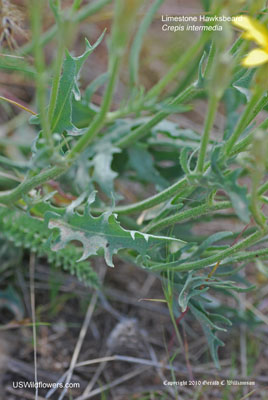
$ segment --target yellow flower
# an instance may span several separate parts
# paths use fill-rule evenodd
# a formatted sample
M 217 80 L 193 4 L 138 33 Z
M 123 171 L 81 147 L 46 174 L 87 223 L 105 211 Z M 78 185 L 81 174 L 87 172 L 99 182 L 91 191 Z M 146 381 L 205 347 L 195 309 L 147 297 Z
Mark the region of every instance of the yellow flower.
M 251 50 L 242 61 L 242 64 L 246 67 L 255 67 L 263 64 L 268 62 L 268 29 L 262 24 L 258 21 L 246 15 L 236 17 L 232 24 L 245 31 L 242 35 L 243 38 L 254 41 L 254 42 L 261 47 Z

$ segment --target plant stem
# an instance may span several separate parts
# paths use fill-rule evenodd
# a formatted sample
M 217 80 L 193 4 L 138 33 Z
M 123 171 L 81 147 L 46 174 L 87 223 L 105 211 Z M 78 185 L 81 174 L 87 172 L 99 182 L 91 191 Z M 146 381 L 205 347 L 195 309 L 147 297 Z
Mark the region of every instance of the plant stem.
M 111 122 L 116 119 L 119 118 L 123 117 L 131 113 L 138 112 L 141 110 L 144 105 L 144 102 L 150 99 L 150 92 L 148 92 L 148 93 L 145 97 L 145 99 L 139 100 L 133 105 L 131 107 L 127 106 L 123 109 L 108 113 L 107 118 L 107 122 Z M 214 46 L 211 46 L 211 50 L 209 54 L 208 61 L 205 69 L 204 76 L 205 77 L 210 73 L 211 65 L 215 55 L 215 51 Z M 189 97 L 193 97 L 195 93 L 201 93 L 201 87 L 197 90 L 196 86 L 192 85 L 187 88 L 181 93 L 172 101 L 174 101 L 186 91 L 188 91 L 190 87 L 195 87 L 196 91 L 192 93 Z M 155 89 L 153 88 L 152 87 L 151 91 Z M 168 113 L 164 118 L 169 115 Z M 186 100 L 185 98 L 184 101 Z
M 258 191 L 258 195 L 262 195 L 265 194 L 266 191 L 268 191 L 268 181 L 266 182 L 260 187 Z
M 124 148 L 134 143 L 140 139 L 150 134 L 151 128 L 155 126 L 173 112 L 171 111 L 160 111 L 153 117 L 149 121 L 132 131 L 127 135 L 114 144 L 120 148 Z M 193 85 L 192 85 L 187 88 L 168 104 L 167 107 L 175 106 L 187 101 L 199 90 Z
M 188 186 L 189 189 L 189 183 L 186 176 L 181 179 L 159 193 L 139 202 L 133 204 L 115 207 L 113 211 L 118 214 L 130 214 L 135 212 L 139 212 L 153 207 L 167 200 L 175 195 L 179 195 L 179 192 L 183 189 Z M 105 211 L 105 209 L 95 208 L 93 211 L 96 213 L 100 213 Z M 209 169 L 209 163 L 206 163 L 205 169 Z
M 252 251 L 243 252 L 235 254 L 231 259 L 230 262 L 235 263 L 240 262 L 246 260 L 246 261 L 257 258 L 263 258 L 266 256 L 268 256 L 268 248 L 262 248 L 264 249 L 260 249 Z M 223 262 L 222 264 L 224 264 Z
M 182 70 L 189 62 L 193 62 L 193 58 L 199 53 L 208 38 L 208 33 L 203 33 L 199 38 L 179 59 L 176 64 L 174 64 L 165 76 L 155 85 L 153 87 L 147 94 L 144 101 L 147 101 L 158 96 L 167 86 L 169 82 L 171 82 L 177 76 L 178 72 Z
M 179 265 L 177 261 L 168 263 L 155 265 L 151 267 L 151 270 L 159 270 L 163 271 L 169 269 L 176 271 L 185 271 L 196 270 L 208 267 L 215 263 L 235 254 L 239 250 L 249 247 L 255 243 L 264 236 L 266 232 L 258 230 L 254 233 L 246 238 L 235 245 L 215 255 L 208 257 L 204 259 L 180 264 Z
M 141 22 L 137 32 L 133 41 L 129 57 L 129 64 L 130 82 L 130 86 L 133 87 L 138 84 L 139 65 L 140 55 L 142 44 L 142 40 L 152 21 L 155 14 L 164 1 L 165 0 L 156 0 L 145 15 Z
M 232 46 L 230 50 L 230 54 L 234 55 L 236 52 L 244 42 L 243 38 L 240 36 L 239 36 Z
M 90 16 L 96 13 L 100 10 L 105 6 L 112 2 L 112 0 L 97 0 L 95 1 L 90 3 L 86 5 L 79 11 L 74 15 L 74 22 L 80 22 L 84 20 Z
M 200 173 L 204 173 L 204 166 L 206 154 L 210 136 L 210 132 L 213 126 L 219 102 L 219 101 L 218 97 L 214 95 L 210 95 L 209 99 L 208 108 L 203 134 L 202 136 L 199 154 L 197 164 L 196 171 Z
M 217 203 L 213 205 L 205 204 L 181 212 L 165 218 L 151 225 L 148 225 L 144 230 L 146 233 L 150 233 L 154 231 L 159 231 L 164 228 L 168 226 L 172 225 L 185 220 L 195 218 L 211 212 L 224 209 L 231 208 L 232 206 L 231 202 L 226 201 L 222 201 Z
M 0 192 L 0 204 L 8 204 L 13 203 L 21 198 L 25 194 L 37 186 L 38 186 L 51 179 L 54 179 L 66 171 L 67 168 L 65 167 L 54 166 L 54 167 L 39 173 L 39 174 L 23 182 L 11 191 L 5 192 Z
M 251 205 L 251 211 L 254 218 L 256 222 L 262 230 L 263 229 L 265 228 L 265 221 L 264 217 L 261 212 L 259 205 L 258 190 L 258 180 L 256 183 L 252 178 L 252 189 L 251 202 L 250 207 Z
M 237 140 L 247 126 L 250 121 L 251 123 L 251 118 L 254 114 L 254 118 L 255 116 L 256 111 L 255 107 L 261 98 L 263 94 L 263 89 L 259 88 L 258 86 L 255 92 L 248 103 L 235 129 L 233 133 L 226 143 L 225 142 L 224 151 L 226 156 L 229 156 L 232 151 L 235 144 Z
M 78 23 L 84 20 L 90 16 L 96 13 L 106 5 L 112 2 L 112 0 L 96 0 L 94 2 L 84 6 L 81 10 L 74 14 L 73 19 L 72 18 L 73 23 Z M 57 27 L 58 26 L 54 25 L 41 36 L 40 41 L 40 47 L 41 47 L 45 45 L 56 35 L 57 31 Z M 32 41 L 32 42 L 24 46 L 20 49 L 19 54 L 24 55 L 29 53 L 33 50 L 34 46 L 34 41 Z M 67 9 L 67 15 L 70 11 L 70 9 Z
M 6 101 L 7 102 L 33 115 L 37 115 L 36 113 L 27 107 L 15 101 L 10 99 L 3 96 L 0 96 L 0 100 Z
M 184 348 L 181 336 L 177 325 L 175 316 L 174 315 L 173 308 L 173 304 L 172 299 L 171 301 L 167 301 L 168 305 L 169 312 L 170 316 L 174 329 L 177 339 L 181 349 L 184 350 Z
M 56 61 L 55 65 L 55 69 L 53 81 L 52 86 L 50 99 L 48 111 L 48 118 L 51 125 L 51 123 L 56 104 L 59 86 L 64 58 L 64 51 L 65 47 L 64 45 L 64 41 L 62 37 L 59 38 L 59 43 Z
M 76 12 L 79 8 L 81 4 L 82 0 L 74 0 L 73 3 L 72 8 L 72 12 Z
M 159 193 L 151 197 L 139 202 L 129 205 L 116 207 L 114 210 L 115 213 L 122 214 L 129 214 L 135 212 L 139 212 L 150 208 L 163 202 L 173 196 L 173 195 L 178 193 L 178 191 L 187 185 L 187 180 L 186 178 L 182 178 L 171 186 Z
M 116 55 L 113 55 L 111 61 L 110 68 L 110 79 L 105 93 L 103 99 L 100 111 L 98 113 L 91 124 L 88 129 L 84 134 L 78 141 L 67 156 L 67 160 L 71 160 L 74 159 L 85 150 L 85 149 L 91 142 L 95 136 L 97 134 L 104 124 L 106 115 L 110 107 L 114 90 L 117 80 L 119 70 L 120 62 L 120 56 Z
M 40 119 L 44 137 L 46 141 L 48 148 L 52 153 L 53 147 L 53 142 L 49 123 L 46 110 L 46 86 L 45 73 L 46 69 L 43 51 L 41 46 L 40 41 L 42 30 L 42 20 L 43 0 L 36 2 L 35 0 L 31 0 L 30 5 L 31 21 L 33 37 L 33 46 L 36 70 L 37 70 L 36 79 L 36 86 L 38 106 L 40 115 Z
M 248 126 L 258 114 L 267 104 L 268 102 L 268 93 L 266 92 L 260 99 L 256 106 L 253 108 L 251 114 L 249 116 L 247 123 Z M 262 93 L 263 95 L 263 92 Z
M 251 131 L 246 137 L 242 139 L 237 143 L 234 146 L 231 152 L 230 151 L 230 156 L 233 156 L 237 154 L 242 152 L 244 150 L 251 144 L 255 134 L 258 130 L 266 130 L 268 127 L 268 119 L 266 119 L 258 126 Z
M 46 170 L 27 180 L 27 179 L 14 189 L 11 191 L 0 193 L 0 204 L 6 204 L 13 203 L 21 198 L 25 194 L 37 186 L 42 184 L 48 180 L 56 178 L 66 171 L 70 166 L 70 162 L 82 152 L 102 126 L 107 112 L 110 106 L 114 88 L 116 81 L 120 63 L 120 58 L 117 56 L 112 56 L 110 67 L 110 80 L 105 93 L 101 109 L 92 124 L 84 135 L 76 144 L 65 159 L 66 164 L 62 166 L 55 166 Z M 104 1 L 96 2 L 85 8 L 80 16 L 86 16 L 90 12 L 94 13 L 100 4 L 96 3 L 100 3 L 103 5 L 108 3 L 109 1 Z M 55 90 L 52 101 L 55 101 L 56 95 L 56 88 Z M 33 24 L 37 24 L 33 14 Z M 35 50 L 40 52 L 41 46 L 39 42 L 39 48 Z M 34 0 L 32 0 L 34 5 L 39 6 Z M 42 109 L 45 113 L 45 103 Z M 35 30 L 40 29 L 41 24 L 39 28 L 35 26 Z M 55 88 L 59 84 L 55 83 Z

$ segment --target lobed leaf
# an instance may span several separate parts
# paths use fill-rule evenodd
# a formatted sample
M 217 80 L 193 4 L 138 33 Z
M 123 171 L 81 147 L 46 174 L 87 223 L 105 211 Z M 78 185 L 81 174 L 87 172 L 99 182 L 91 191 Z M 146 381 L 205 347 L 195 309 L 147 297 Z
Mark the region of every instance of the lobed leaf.
M 212 314 L 205 311 L 201 304 L 190 304 L 190 309 L 194 316 L 199 321 L 206 336 L 210 352 L 213 360 L 215 364 L 216 368 L 220 369 L 218 354 L 218 349 L 220 346 L 224 346 L 224 343 L 215 335 L 216 330 L 225 331 L 225 329 L 218 326 L 212 321 L 216 319 L 220 320 L 226 324 L 233 325 L 229 319 L 225 318 L 218 314 Z
M 17 247 L 21 247 L 26 249 L 30 249 L 40 257 L 46 257 L 50 263 L 58 267 L 61 267 L 71 273 L 76 275 L 84 284 L 96 287 L 100 286 L 97 274 L 91 267 L 89 262 L 77 262 L 77 260 L 81 254 L 80 249 L 75 246 L 71 245 L 64 249 L 56 253 L 50 250 L 48 243 L 49 236 L 51 236 L 51 232 L 45 225 L 43 220 L 32 216 L 31 215 L 19 210 L 10 210 L 0 206 L 0 216 L 1 236 L 5 238 Z M 32 209 L 32 211 L 42 215 L 44 211 L 55 209 L 45 202 L 35 205 Z M 57 212 L 63 213 L 62 208 Z
M 96 255 L 99 250 L 103 248 L 104 256 L 107 265 L 113 267 L 113 255 L 117 253 L 120 249 L 132 249 L 137 251 L 140 255 L 144 256 L 148 255 L 148 251 L 154 246 L 169 242 L 175 242 L 183 244 L 183 241 L 169 237 L 151 235 L 136 231 L 123 229 L 117 220 L 117 216 L 110 211 L 105 212 L 97 217 L 93 217 L 89 212 L 90 205 L 95 199 L 95 193 L 92 193 L 88 199 L 84 214 L 79 214 L 73 210 L 79 204 L 77 203 L 67 210 L 64 217 L 54 212 L 47 212 L 46 217 L 49 229 L 57 229 L 59 233 L 52 245 L 52 250 L 57 251 L 63 248 L 71 241 L 78 241 L 82 243 L 83 247 L 83 255 L 78 261 L 84 260 L 93 255 Z

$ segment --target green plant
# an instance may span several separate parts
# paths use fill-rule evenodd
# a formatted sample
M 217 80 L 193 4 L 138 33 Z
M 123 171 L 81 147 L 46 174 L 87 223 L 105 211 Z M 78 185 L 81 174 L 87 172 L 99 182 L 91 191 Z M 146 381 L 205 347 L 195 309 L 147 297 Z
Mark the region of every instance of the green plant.
M 159 82 L 146 92 L 139 81 L 139 56 L 146 30 L 163 1 L 156 0 L 148 12 L 142 1 L 107 0 L 97 1 L 81 8 L 79 1 L 74 1 L 71 9 L 61 9 L 61 1 L 49 1 L 56 23 L 48 32 L 42 33 L 42 13 L 45 2 L 32 0 L 30 6 L 32 42 L 20 49 L 20 54 L 33 54 L 34 66 L 26 57 L 15 61 L 10 57 L 1 57 L 0 67 L 35 78 L 38 113 L 30 121 L 38 133 L 31 147 L 13 144 L 9 139 L 0 141 L 1 188 L 0 199 L 1 236 L 20 246 L 31 250 L 74 273 L 87 284 L 98 285 L 97 276 L 85 260 L 91 256 L 103 254 L 107 264 L 113 266 L 113 255 L 122 256 L 158 275 L 167 284 L 171 317 L 176 328 L 173 308 L 178 313 L 188 310 L 200 323 L 206 335 L 213 360 L 219 367 L 217 350 L 223 343 L 216 335 L 216 331 L 225 331 L 221 324 L 229 325 L 236 314 L 235 310 L 223 317 L 220 307 L 210 302 L 207 293 L 230 295 L 235 291 L 249 291 L 253 287 L 239 275 L 240 263 L 268 258 L 267 239 L 267 225 L 262 206 L 268 202 L 266 181 L 268 140 L 267 136 L 268 118 L 259 124 L 254 119 L 262 110 L 266 110 L 268 100 L 264 77 L 267 66 L 251 70 L 242 67 L 240 61 L 246 51 L 243 40 L 234 41 L 234 28 L 226 22 L 224 34 L 206 29 L 177 60 Z M 84 54 L 75 57 L 67 50 L 69 33 L 72 26 L 98 11 L 109 3 L 113 3 L 113 23 L 108 42 L 109 59 L 107 73 L 98 77 L 81 93 L 79 87 L 79 73 L 90 54 L 107 38 L 105 31 L 93 46 L 86 38 Z M 173 114 L 183 113 L 192 109 L 196 97 L 207 100 L 207 110 L 202 136 L 189 129 L 183 129 L 167 118 Z M 121 178 L 138 181 L 144 188 L 149 183 L 154 183 L 156 194 L 131 204 L 117 205 L 120 198 L 115 188 L 114 181 Z M 190 224 L 224 217 L 238 218 L 246 226 L 242 233 L 227 231 L 195 238 Z M 129 45 L 130 49 L 129 87 L 123 100 L 115 111 L 111 107 L 122 65 L 122 57 Z M 56 34 L 59 50 L 48 73 L 44 59 L 43 47 Z M 216 139 L 211 135 L 220 102 L 225 105 L 225 128 Z M 210 12 L 216 15 L 232 13 L 232 7 L 219 2 L 216 6 L 210 4 Z M 92 96 L 99 87 L 105 87 L 101 104 L 98 108 L 92 102 Z M 20 164 L 10 156 L 7 148 L 13 145 L 26 161 Z M 183 89 L 170 94 L 167 89 L 178 75 L 182 76 L 176 87 Z M 190 62 L 199 66 L 188 75 L 181 74 Z M 137 29 L 135 21 L 140 9 L 146 14 Z M 248 187 L 238 182 L 245 177 L 249 182 Z M 49 102 L 47 100 L 47 86 L 50 82 Z M 213 22 L 208 22 L 207 27 L 213 27 Z M 172 165 L 167 167 L 164 162 L 168 161 Z

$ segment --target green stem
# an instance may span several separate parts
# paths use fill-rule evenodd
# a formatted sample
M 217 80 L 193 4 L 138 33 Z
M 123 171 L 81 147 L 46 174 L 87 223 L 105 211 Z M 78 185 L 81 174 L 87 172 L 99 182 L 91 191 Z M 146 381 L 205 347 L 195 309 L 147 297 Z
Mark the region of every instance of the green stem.
M 13 203 L 20 199 L 23 195 L 31 190 L 36 187 L 51 179 L 54 179 L 59 176 L 68 169 L 65 167 L 54 166 L 54 167 L 44 171 L 33 177 L 23 182 L 18 186 L 14 190 L 6 192 L 0 192 L 0 204 L 8 204 Z
M 36 86 L 38 106 L 40 114 L 40 119 L 44 137 L 46 141 L 48 147 L 52 152 L 53 148 L 53 142 L 50 128 L 46 110 L 46 82 L 45 75 L 46 69 L 43 51 L 40 42 L 41 35 L 42 29 L 42 14 L 43 6 L 42 1 L 36 2 L 35 0 L 31 0 L 30 4 L 31 20 L 32 29 L 33 37 L 33 45 L 36 70 L 37 71 L 36 78 Z
M 73 3 L 72 7 L 72 11 L 73 13 L 76 12 L 79 8 L 82 2 L 82 0 L 74 0 Z
M 243 261 L 248 261 L 252 259 L 261 258 L 267 256 L 268 256 L 268 248 L 263 248 L 265 249 L 260 249 L 252 251 L 242 252 L 235 255 L 230 261 L 233 263 L 235 263 Z
M 172 111 L 160 111 L 153 117 L 149 121 L 132 131 L 127 135 L 114 144 L 120 148 L 124 148 L 134 143 L 140 139 L 150 134 L 151 128 L 155 126 L 169 115 L 172 114 Z M 192 85 L 187 88 L 169 103 L 167 107 L 175 106 L 187 101 L 199 90 L 193 85 Z
M 6 157 L 0 155 L 0 166 L 4 165 L 6 169 L 16 169 L 19 171 L 23 171 L 28 169 L 29 167 L 29 163 L 25 162 L 17 161 L 13 161 L 13 160 Z
M 140 99 L 132 104 L 118 110 L 108 113 L 106 119 L 108 123 L 113 122 L 116 118 L 121 118 L 131 113 L 135 113 L 141 111 L 144 107 L 144 102 L 149 99 L 147 99 L 147 95 L 148 96 L 150 97 L 148 93 L 145 98 L 146 99 Z M 190 86 L 184 89 L 183 87 L 183 92 L 177 89 L 176 92 L 175 96 L 177 96 L 172 100 L 175 102 L 177 98 L 178 103 L 174 104 L 179 104 L 179 100 L 179 96 L 181 96 L 191 88 L 195 87 L 196 91 L 192 93 L 189 97 L 193 97 L 195 94 L 200 93 L 202 92 L 201 87 L 197 89 L 195 85 L 190 85 Z M 209 67 L 211 62 L 212 62 L 214 55 L 214 50 L 211 50 L 209 55 L 209 59 L 205 70 L 204 77 L 209 73 L 210 67 Z M 168 113 L 165 117 L 169 115 Z M 195 67 L 194 72 L 196 69 Z M 179 85 L 182 86 L 184 85 Z M 185 84 L 184 87 L 186 86 Z M 184 101 L 186 100 L 185 98 Z
M 259 205 L 258 188 L 258 183 L 260 183 L 256 180 L 252 179 L 252 186 L 251 205 L 250 203 L 252 215 L 256 222 L 262 230 L 263 229 L 265 228 L 265 221 L 264 217 L 261 212 Z
M 176 319 L 174 315 L 173 308 L 173 302 L 167 300 L 169 312 L 170 316 L 174 329 L 177 339 L 181 349 L 183 350 L 184 348 L 182 339 L 176 322 Z
M 112 2 L 112 0 L 97 0 L 93 2 L 92 2 L 87 5 L 86 5 L 79 11 L 74 15 L 74 22 L 80 22 L 84 20 L 90 16 L 96 13 L 102 9 L 105 6 Z
M 189 183 L 186 176 L 181 179 L 159 193 L 139 202 L 133 204 L 116 207 L 113 211 L 118 214 L 127 214 L 131 213 L 138 212 L 148 209 L 160 204 L 169 199 L 175 195 L 178 195 L 180 191 L 186 187 L 189 189 Z M 100 213 L 106 210 L 102 209 L 95 208 L 93 212 Z M 206 163 L 205 170 L 209 168 L 210 163 Z
M 259 112 L 263 110 L 263 108 L 267 105 L 268 101 L 268 93 L 266 92 L 260 99 L 256 106 L 253 108 L 251 113 L 247 121 L 247 126 L 250 124 L 259 113 Z
M 188 219 L 196 218 L 211 212 L 224 209 L 231 208 L 232 206 L 231 202 L 223 201 L 213 205 L 205 204 L 181 212 L 165 218 L 151 225 L 148 225 L 145 229 L 145 233 L 150 233 L 154 231 L 159 231 L 166 227 Z
M 239 137 L 245 129 L 250 121 L 251 121 L 251 117 L 256 114 L 256 108 L 255 108 L 257 104 L 260 100 L 263 94 L 263 90 L 259 87 L 258 87 L 248 103 L 235 129 L 231 137 L 226 142 L 224 147 L 225 155 L 229 156 L 232 151 L 235 144 Z
M 147 101 L 158 96 L 167 86 L 178 74 L 178 72 L 182 70 L 186 65 L 193 62 L 193 58 L 199 53 L 208 38 L 208 33 L 203 33 L 199 38 L 179 59 L 171 68 L 165 76 L 155 85 L 153 87 L 147 94 L 144 101 Z
M 112 0 L 97 0 L 85 6 L 73 16 L 73 23 L 77 23 L 81 22 L 90 16 L 96 13 L 100 10 L 106 5 L 112 2 Z M 57 32 L 57 27 L 58 26 L 54 25 L 41 36 L 40 41 L 40 45 L 41 47 L 45 45 L 51 40 L 53 39 Z M 19 52 L 20 55 L 28 54 L 29 53 L 33 50 L 34 46 L 34 41 L 33 41 L 28 44 L 22 47 Z M 68 8 L 67 12 L 67 16 L 68 15 L 70 11 Z
M 148 209 L 165 201 L 170 198 L 174 195 L 178 193 L 181 189 L 185 187 L 188 183 L 187 178 L 184 177 L 174 184 L 161 192 L 151 197 L 139 202 L 129 205 L 116 207 L 114 210 L 115 213 L 122 214 L 129 214 L 131 213 L 143 211 L 143 210 Z
M 251 132 L 244 138 L 234 145 L 231 152 L 230 153 L 230 157 L 234 156 L 242 152 L 247 149 L 247 147 L 251 144 L 254 137 L 255 129 Z
M 238 154 L 247 149 L 247 147 L 251 144 L 255 134 L 258 130 L 266 130 L 268 127 L 268 119 L 267 119 L 260 124 L 260 125 L 255 128 L 244 138 L 234 145 L 234 146 L 230 154 L 230 156 L 233 156 Z
M 251 197 L 250 206 L 252 215 L 258 225 L 261 229 L 265 229 L 266 219 L 263 214 L 260 207 L 260 203 L 261 199 L 259 193 L 260 186 L 264 176 L 265 172 L 265 167 L 268 147 L 267 147 L 264 134 L 261 131 L 257 133 L 256 138 L 252 146 L 251 151 L 252 159 L 255 161 L 254 166 L 250 170 L 251 181 L 252 185 L 251 192 Z
M 202 173 L 204 170 L 205 159 L 210 136 L 211 129 L 212 129 L 216 114 L 218 106 L 219 100 L 215 95 L 211 95 L 209 98 L 208 109 L 205 123 L 203 135 L 202 136 L 200 149 L 197 164 L 196 171 L 200 173 Z
M 151 23 L 155 14 L 164 1 L 165 0 L 156 0 L 149 9 L 140 23 L 138 30 L 133 41 L 129 57 L 130 88 L 138 85 L 139 65 L 141 48 L 143 42 L 143 38 Z
M 20 199 L 22 195 L 28 192 L 35 187 L 42 184 L 48 180 L 56 178 L 64 172 L 70 167 L 70 163 L 85 149 L 104 124 L 106 115 L 111 103 L 114 89 L 117 79 L 120 63 L 120 56 L 112 54 L 109 69 L 110 75 L 110 79 L 105 93 L 100 111 L 93 121 L 87 132 L 81 137 L 65 159 L 66 163 L 64 166 L 60 166 L 53 167 L 28 180 L 25 181 L 15 188 L 14 190 L 0 193 L 0 203 L 5 204 L 14 202 Z M 100 1 L 94 3 L 89 6 L 84 8 L 80 14 L 78 20 L 83 17 L 83 18 L 95 12 L 105 4 L 109 3 L 111 1 Z M 38 6 L 36 2 L 32 0 L 34 5 Z M 37 23 L 36 22 L 33 17 L 33 23 Z M 40 45 L 38 52 L 41 48 L 41 47 Z M 43 109 L 45 112 L 45 105 Z
M 56 104 L 61 75 L 65 52 L 64 51 L 65 47 L 64 45 L 64 41 L 62 37 L 60 37 L 59 40 L 59 44 L 56 61 L 55 68 L 54 76 L 52 86 L 50 99 L 48 113 L 48 118 L 50 123 L 51 123 Z
M 92 123 L 84 134 L 77 142 L 68 155 L 66 160 L 71 160 L 75 158 L 83 152 L 103 126 L 105 122 L 106 115 L 110 107 L 114 90 L 117 80 L 119 70 L 120 62 L 120 56 L 116 55 L 113 55 L 111 61 L 110 68 L 109 66 L 110 74 L 110 79 L 105 93 L 103 99 L 100 111 L 99 112 L 94 119 Z
M 185 271 L 196 270 L 209 267 L 217 262 L 222 260 L 234 254 L 239 250 L 249 247 L 255 243 L 265 235 L 265 232 L 261 231 L 257 231 L 245 239 L 241 241 L 233 246 L 215 255 L 208 257 L 204 259 L 190 262 L 182 264 L 178 264 L 178 261 L 168 263 L 155 265 L 151 267 L 151 270 L 159 270 L 163 271 L 164 270 L 171 269 L 175 271 Z
M 237 39 L 232 46 L 230 50 L 230 54 L 234 55 L 236 52 L 244 42 L 243 38 L 241 36 L 237 38 Z
M 266 191 L 267 193 L 268 189 L 268 181 L 266 182 L 260 187 L 258 191 L 258 195 L 262 195 L 265 194 Z

